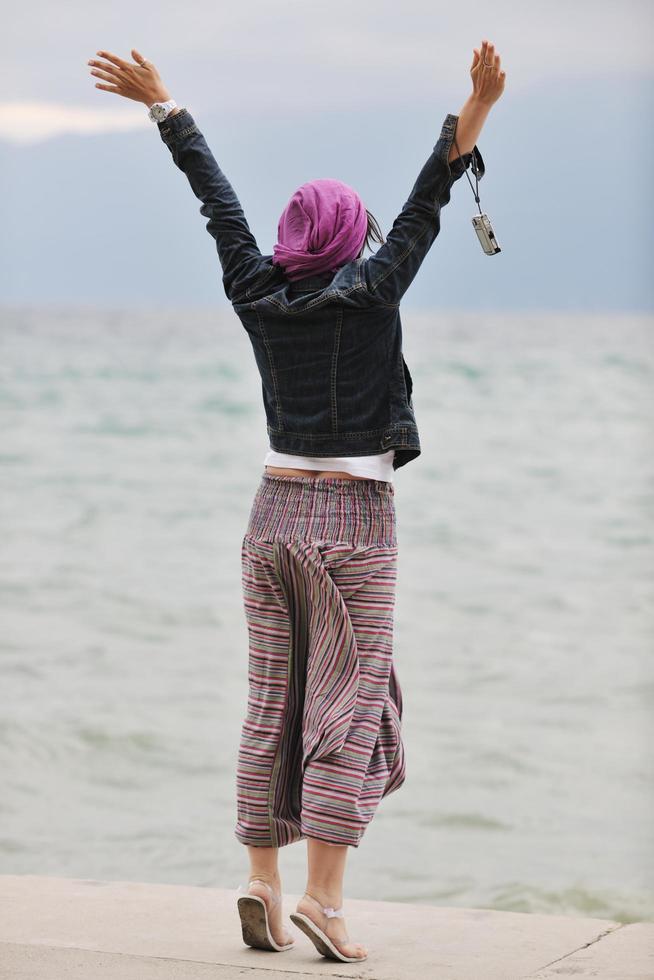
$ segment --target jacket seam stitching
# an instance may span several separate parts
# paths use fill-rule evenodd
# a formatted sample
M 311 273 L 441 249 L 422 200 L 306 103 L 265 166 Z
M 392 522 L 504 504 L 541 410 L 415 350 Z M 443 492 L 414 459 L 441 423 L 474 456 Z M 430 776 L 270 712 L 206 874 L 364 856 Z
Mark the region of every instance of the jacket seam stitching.
M 415 248 L 419 240 L 428 229 L 431 221 L 427 220 L 421 227 L 417 234 L 410 240 L 409 246 L 406 251 L 402 254 L 388 270 L 380 275 L 371 285 L 370 292 L 374 291 L 380 283 L 395 271 L 405 260 Z
M 270 303 L 289 315 L 297 315 L 311 309 L 316 306 L 327 302 L 331 299 L 340 296 L 346 296 L 358 289 L 363 288 L 358 283 L 344 290 L 335 290 L 330 292 L 326 295 L 317 297 L 299 309 L 291 310 L 283 303 L 271 296 L 262 297 L 264 301 Z
M 275 400 L 275 407 L 277 414 L 277 418 L 280 431 L 285 431 L 283 427 L 281 407 L 277 380 L 277 376 L 269 340 L 264 327 L 262 318 L 259 311 L 257 311 L 257 317 L 260 333 L 266 348 L 273 384 Z
M 163 135 L 172 136 L 171 142 L 176 142 L 185 136 L 195 132 L 200 132 L 196 124 L 187 127 L 176 132 L 170 130 Z
M 343 309 L 337 310 L 337 321 L 334 346 L 332 355 L 331 378 L 331 407 L 332 429 L 333 434 L 337 436 L 338 430 L 337 403 L 336 394 L 336 382 L 338 358 L 343 316 Z
M 417 433 L 417 426 L 412 424 L 404 423 L 393 428 L 388 432 L 389 426 L 385 426 L 377 429 L 338 433 L 338 438 L 349 439 L 357 438 L 363 436 L 375 436 L 382 435 L 386 433 L 391 436 L 396 434 L 405 435 L 409 431 Z M 333 438 L 333 433 L 315 433 L 297 432 L 286 429 L 277 429 L 269 424 L 267 427 L 269 433 L 290 436 L 298 436 L 305 439 L 312 440 L 324 440 Z
M 258 277 L 245 291 L 245 293 L 240 293 L 233 296 L 232 303 L 238 303 L 241 296 L 246 300 L 251 299 L 252 291 L 257 284 L 258 288 L 268 281 L 275 269 L 272 265 L 260 279 Z

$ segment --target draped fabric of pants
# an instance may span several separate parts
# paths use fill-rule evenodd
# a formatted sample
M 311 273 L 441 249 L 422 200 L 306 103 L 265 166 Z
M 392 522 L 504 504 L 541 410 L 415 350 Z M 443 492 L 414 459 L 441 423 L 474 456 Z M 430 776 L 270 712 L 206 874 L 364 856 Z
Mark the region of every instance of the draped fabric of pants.
M 279 847 L 310 836 L 332 844 L 358 845 L 381 799 L 401 786 L 405 778 L 405 757 L 401 734 L 402 694 L 393 659 L 393 620 L 397 566 L 397 549 L 393 484 L 383 481 L 262 474 L 241 549 L 243 594 L 249 641 L 247 713 L 242 726 L 237 763 L 237 821 L 234 835 L 244 844 Z

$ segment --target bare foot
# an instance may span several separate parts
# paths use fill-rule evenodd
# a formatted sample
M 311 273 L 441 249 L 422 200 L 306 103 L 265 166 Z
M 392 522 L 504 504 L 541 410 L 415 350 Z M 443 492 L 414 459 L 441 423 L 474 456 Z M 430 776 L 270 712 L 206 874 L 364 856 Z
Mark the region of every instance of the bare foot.
M 266 905 L 271 935 L 278 945 L 285 945 L 294 942 L 294 937 L 282 926 L 282 919 L 283 911 L 281 897 L 281 882 L 279 878 L 265 878 L 273 889 L 276 897 L 272 896 L 270 890 L 263 881 L 251 877 L 248 889 L 248 894 L 262 898 Z
M 351 942 L 347 933 L 344 917 L 328 917 L 322 910 L 323 906 L 330 907 L 330 902 L 325 895 L 323 902 L 305 892 L 297 904 L 296 911 L 307 916 L 325 933 L 334 944 L 345 956 L 361 958 L 365 958 L 368 953 L 368 948 L 359 943 Z

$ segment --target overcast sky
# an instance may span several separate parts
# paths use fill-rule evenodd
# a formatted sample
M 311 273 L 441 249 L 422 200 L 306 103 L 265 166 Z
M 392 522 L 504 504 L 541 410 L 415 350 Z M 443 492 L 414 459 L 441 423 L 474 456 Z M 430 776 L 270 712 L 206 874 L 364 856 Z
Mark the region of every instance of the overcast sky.
M 348 107 L 401 106 L 429 86 L 432 93 L 465 93 L 471 52 L 484 36 L 494 39 L 507 73 L 507 101 L 531 88 L 545 88 L 557 79 L 629 73 L 652 75 L 652 0 L 533 2 L 473 0 L 458 5 L 418 0 L 361 0 L 356 4 L 348 0 L 283 0 L 279 3 L 242 0 L 236 4 L 208 2 L 136 4 L 122 0 L 109 4 L 72 0 L 58 6 L 55 20 L 51 2 L 39 1 L 13 5 L 0 33 L 3 97 L 0 103 L 0 133 L 5 139 L 18 140 L 71 131 L 82 132 L 146 127 L 140 105 L 96 89 L 85 62 L 101 48 L 128 59 L 133 46 L 155 63 L 178 100 L 188 101 L 201 112 L 230 103 L 230 109 L 244 113 L 291 103 L 299 109 L 328 109 L 346 99 Z
M 354 184 L 387 230 L 432 147 L 446 112 L 458 112 L 469 93 L 472 50 L 485 36 L 495 42 L 507 74 L 506 93 L 491 113 L 478 142 L 488 169 L 479 191 L 505 251 L 491 258 L 482 254 L 469 221 L 477 208 L 465 177 L 456 187 L 443 227 L 433 267 L 415 281 L 416 297 L 424 306 L 445 301 L 432 275 L 459 276 L 457 293 L 445 305 L 652 309 L 653 295 L 646 272 L 652 259 L 651 206 L 653 4 L 649 0 L 542 2 L 468 2 L 456 5 L 415 0 L 358 0 L 214 3 L 100 3 L 74 1 L 55 7 L 42 1 L 13 5 L 0 31 L 0 178 L 15 191 L 6 205 L 0 302 L 146 303 L 157 300 L 151 274 L 170 262 L 193 284 L 193 301 L 201 305 L 226 302 L 214 279 L 215 251 L 198 213 L 199 203 L 171 160 L 143 106 L 97 89 L 86 61 L 102 48 L 128 59 L 133 46 L 156 64 L 176 101 L 189 108 L 240 197 L 263 253 L 272 253 L 278 215 L 296 186 L 317 176 L 335 176 Z M 102 242 L 121 245 L 112 279 L 89 260 L 90 219 L 100 198 L 112 210 Z M 120 230 L 136 221 L 139 229 L 131 246 Z M 35 228 L 47 222 L 49 247 L 34 237 Z M 161 195 L 169 202 L 165 226 L 161 217 Z M 575 270 L 565 253 L 574 241 Z M 602 244 L 598 236 L 610 233 L 614 241 Z M 471 271 L 481 288 L 469 289 Z M 52 224 L 58 229 L 53 251 Z

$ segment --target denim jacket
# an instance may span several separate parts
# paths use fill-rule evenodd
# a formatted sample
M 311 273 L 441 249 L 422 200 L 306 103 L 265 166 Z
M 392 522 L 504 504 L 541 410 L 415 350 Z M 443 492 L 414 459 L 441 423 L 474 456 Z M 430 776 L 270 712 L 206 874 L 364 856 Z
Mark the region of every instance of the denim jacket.
M 478 147 L 447 163 L 459 116 L 447 113 L 438 138 L 386 240 L 371 257 L 354 259 L 334 271 L 290 281 L 269 255 L 261 254 L 232 185 L 219 167 L 189 110 L 183 109 L 157 125 L 177 167 L 185 173 L 196 197 L 203 202 L 199 213 L 209 219 L 205 227 L 216 243 L 224 290 L 249 337 L 260 374 L 270 447 L 279 452 L 303 456 L 356 456 L 380 454 L 394 448 L 394 470 L 420 455 L 421 449 L 412 398 L 413 382 L 402 352 L 401 301 L 440 230 L 440 209 L 449 202 L 452 183 L 461 177 L 474 156 L 479 180 L 486 170 Z

